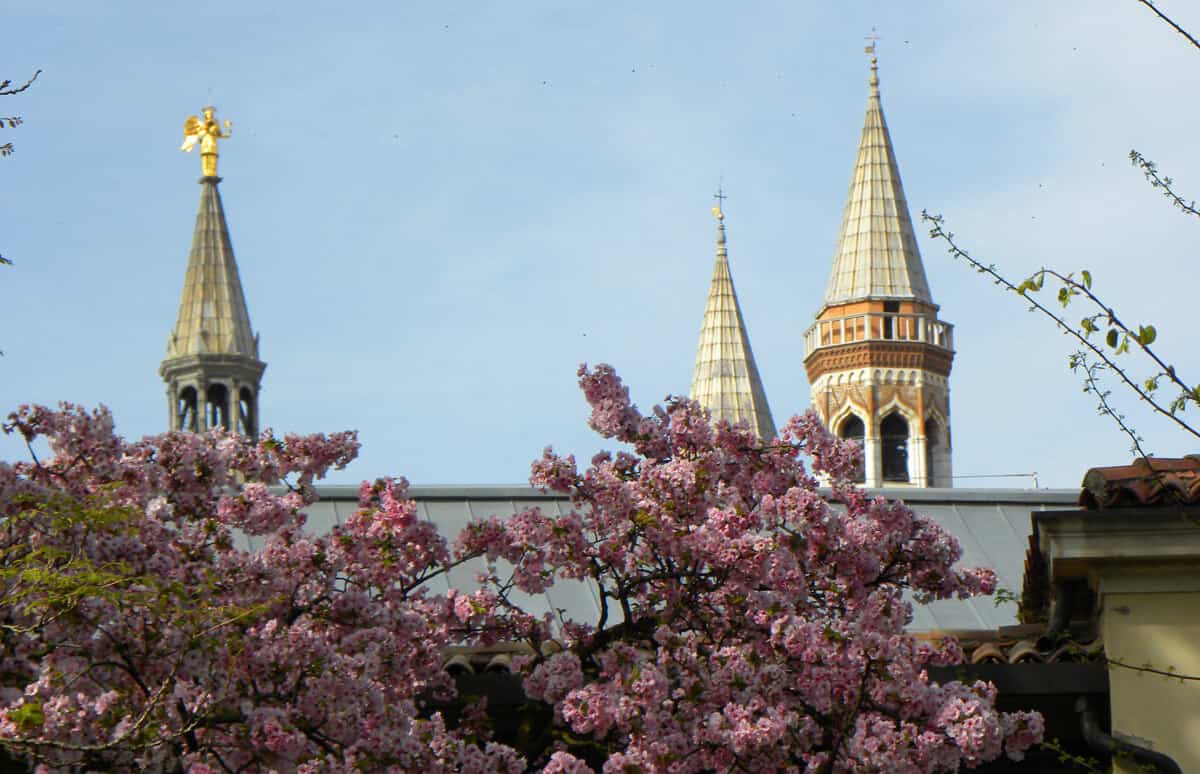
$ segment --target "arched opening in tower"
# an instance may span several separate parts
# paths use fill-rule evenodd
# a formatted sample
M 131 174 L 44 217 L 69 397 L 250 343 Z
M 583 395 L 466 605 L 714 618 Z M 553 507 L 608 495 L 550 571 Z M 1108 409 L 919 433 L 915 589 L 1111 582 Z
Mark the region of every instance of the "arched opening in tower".
M 238 409 L 238 429 L 240 433 L 250 438 L 256 437 L 257 432 L 254 399 L 252 392 L 248 387 L 242 387 L 239 392 Z
M 865 482 L 865 458 L 863 452 L 865 437 L 865 426 L 863 420 L 856 415 L 852 414 L 843 421 L 838 429 L 838 436 L 843 439 L 855 441 L 858 445 L 860 452 L 859 462 L 854 473 L 854 482 L 859 483 Z
M 230 429 L 229 418 L 229 403 L 228 390 L 224 384 L 215 383 L 210 385 L 207 390 L 207 428 L 221 427 L 227 430 Z
M 173 429 L 179 431 L 189 431 L 196 432 L 198 428 L 198 418 L 197 413 L 198 405 L 198 395 L 195 387 L 189 386 L 179 391 L 177 396 L 176 415 L 176 425 Z
M 909 482 L 908 461 L 909 427 L 907 421 L 896 411 L 885 416 L 880 424 L 880 431 L 882 451 L 882 477 L 884 481 L 895 482 Z
M 931 487 L 938 486 L 937 479 L 935 475 L 936 468 L 934 463 L 940 438 L 940 428 L 938 422 L 934 419 L 925 419 L 925 454 L 926 460 L 925 465 L 927 481 L 927 486 Z

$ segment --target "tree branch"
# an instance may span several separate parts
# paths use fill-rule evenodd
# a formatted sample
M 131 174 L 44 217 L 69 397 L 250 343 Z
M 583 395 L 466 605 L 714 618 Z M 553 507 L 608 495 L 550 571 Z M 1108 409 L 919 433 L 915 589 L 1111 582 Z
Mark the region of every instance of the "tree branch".
M 946 241 L 951 256 L 963 259 L 977 271 L 990 277 L 997 284 L 1019 295 L 1031 304 L 1031 308 L 1039 311 L 1054 322 L 1063 332 L 1074 339 L 1115 374 L 1122 383 L 1156 412 L 1165 417 L 1196 438 L 1200 438 L 1200 431 L 1176 415 L 1175 411 L 1187 402 L 1197 402 L 1197 391 L 1176 375 L 1174 367 L 1165 363 L 1149 346 L 1154 337 L 1153 328 L 1143 328 L 1135 332 L 1123 323 L 1113 310 L 1090 291 L 1090 275 L 1086 272 L 1082 283 L 1049 269 L 1041 269 L 1020 285 L 1015 285 L 993 266 L 981 263 L 955 242 L 953 233 L 944 229 L 944 217 L 922 211 L 922 219 L 931 224 L 930 237 Z M 1083 295 L 1101 311 L 1083 319 L 1079 330 L 1028 292 L 1040 290 L 1046 274 L 1063 282 L 1058 298 L 1065 307 L 1073 296 Z M 1144 385 L 1137 382 L 1112 359 L 1128 349 L 1128 340 L 1133 340 L 1162 371 Z M 1158 379 L 1164 376 L 1181 388 L 1181 395 L 1170 406 L 1164 406 L 1153 395 Z M 1094 324 L 1099 318 L 1109 325 L 1108 346 L 1115 348 L 1112 357 L 1088 337 L 1099 328 Z
M 1106 662 L 1111 665 L 1139 672 L 1149 673 L 1183 681 L 1200 681 L 1200 675 L 1196 675 L 1184 674 L 1168 670 L 1164 670 L 1152 667 L 1148 665 L 1136 666 L 1111 658 L 1106 658 Z
M 1142 4 L 1148 8 L 1163 21 L 1165 22 L 1197 48 L 1200 49 L 1200 42 L 1177 23 L 1158 9 L 1151 0 L 1137 0 Z
M 1142 439 L 1126 421 L 1124 415 L 1118 414 L 1108 401 L 1109 391 L 1103 389 L 1096 376 L 1096 372 L 1105 368 L 1102 364 L 1091 362 L 1087 359 L 1086 352 L 1079 351 L 1072 358 L 1072 366 L 1082 368 L 1085 380 L 1085 391 L 1095 395 L 1099 404 L 1099 412 L 1103 415 L 1107 415 L 1117 424 L 1119 428 L 1132 442 L 1131 450 L 1139 458 L 1149 459 L 1149 455 L 1144 450 L 1141 444 Z
M 25 83 L 18 87 L 12 87 L 12 81 L 8 79 L 0 81 L 0 96 L 5 96 L 14 95 L 23 92 L 29 88 L 38 77 L 43 70 L 38 69 Z
M 1200 217 L 1200 210 L 1198 210 L 1194 201 L 1186 201 L 1172 189 L 1174 181 L 1169 177 L 1160 176 L 1156 164 L 1146 158 L 1135 149 L 1129 152 L 1129 158 L 1132 164 L 1140 169 L 1153 188 L 1162 190 L 1164 196 L 1170 200 L 1178 208 L 1185 213 Z

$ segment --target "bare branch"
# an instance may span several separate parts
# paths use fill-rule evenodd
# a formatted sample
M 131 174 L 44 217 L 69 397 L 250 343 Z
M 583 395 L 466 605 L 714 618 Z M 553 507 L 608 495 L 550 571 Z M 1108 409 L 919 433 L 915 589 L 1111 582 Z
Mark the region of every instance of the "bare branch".
M 28 89 L 38 77 L 43 70 L 39 69 L 20 87 L 11 87 L 12 81 L 7 79 L 0 81 L 0 96 L 6 96 L 20 93 Z
M 1157 16 L 1178 32 L 1182 36 L 1188 40 L 1196 48 L 1200 49 L 1200 42 L 1177 23 L 1158 9 L 1151 0 L 1137 0 L 1142 4 L 1151 10 Z
M 1106 662 L 1111 665 L 1135 671 L 1155 674 L 1183 681 L 1200 681 L 1200 676 L 1187 674 L 1182 674 L 1174 671 L 1155 668 L 1149 665 L 1137 666 L 1132 665 L 1113 658 L 1105 658 Z

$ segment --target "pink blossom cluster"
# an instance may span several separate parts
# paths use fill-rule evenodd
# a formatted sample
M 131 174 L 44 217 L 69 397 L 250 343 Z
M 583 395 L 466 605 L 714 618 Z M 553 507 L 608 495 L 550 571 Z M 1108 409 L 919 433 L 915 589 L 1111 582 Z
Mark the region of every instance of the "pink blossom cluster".
M 537 590 L 560 578 L 588 578 L 601 595 L 600 621 L 571 621 L 556 634 L 567 650 L 526 661 L 526 695 L 554 704 L 557 722 L 609 750 L 603 771 L 937 771 L 977 764 L 1006 752 L 1016 759 L 1041 738 L 1042 720 L 1036 713 L 999 713 L 991 685 L 936 684 L 925 668 L 962 662 L 956 641 L 924 642 L 904 633 L 913 613 L 905 592 L 923 601 L 992 593 L 996 577 L 989 571 L 954 567 L 962 553 L 954 537 L 900 503 L 868 496 L 851 483 L 858 450 L 830 435 L 813 412 L 791 419 L 775 443 L 763 444 L 745 427 L 713 422 L 695 402 L 677 398 L 645 417 L 630 403 L 628 391 L 610 367 L 580 368 L 580 383 L 592 409 L 591 424 L 600 434 L 628 445 L 632 451 L 598 454 L 584 471 L 549 449 L 532 466 L 531 483 L 570 495 L 573 508 L 565 517 L 529 510 L 506 524 L 496 519 L 471 525 L 458 545 L 489 556 L 502 619 L 510 589 Z M 548 771 L 581 771 L 584 747 L 556 752 Z M 818 491 L 818 479 L 831 483 L 831 498 Z M 530 640 L 536 652 L 547 653 L 543 642 Z
M 362 486 L 359 510 L 328 536 L 305 532 L 303 508 L 315 501 L 314 480 L 354 458 L 358 445 L 354 434 L 246 438 L 221 432 L 167 434 L 128 444 L 114 434 L 110 414 L 63 404 L 58 410 L 25 406 L 9 417 L 6 431 L 50 443 L 50 459 L 0 465 L 0 659 L 0 746 L 11 758 L 37 761 L 44 770 L 172 770 L 180 763 L 188 771 L 524 771 L 525 759 L 512 747 L 467 736 L 421 706 L 430 696 L 450 694 L 453 685 L 441 668 L 445 646 L 481 640 L 479 625 L 490 619 L 490 591 L 480 590 L 473 604 L 486 612 L 463 617 L 454 598 L 427 592 L 427 581 L 451 567 L 450 551 L 432 524 L 419 520 L 402 481 L 382 481 Z M 238 550 L 239 535 L 255 537 L 259 551 Z

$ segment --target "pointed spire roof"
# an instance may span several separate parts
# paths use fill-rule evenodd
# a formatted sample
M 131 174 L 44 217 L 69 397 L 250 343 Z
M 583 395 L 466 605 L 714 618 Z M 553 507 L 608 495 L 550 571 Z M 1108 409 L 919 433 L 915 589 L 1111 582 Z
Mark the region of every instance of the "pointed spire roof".
M 875 53 L 873 44 L 866 49 L 871 55 L 871 70 L 866 116 L 824 302 L 826 306 L 864 299 L 910 299 L 933 305 L 902 186 L 899 170 L 881 106 Z
M 181 299 L 177 322 L 168 340 L 167 359 L 203 354 L 233 355 L 258 359 L 258 340 L 251 328 L 250 321 L 218 188 L 220 177 L 206 176 L 200 179 L 201 195 Z
M 701 328 L 692 383 L 689 395 L 710 411 L 714 420 L 724 419 L 734 423 L 745 421 L 765 442 L 775 438 L 775 426 L 771 416 L 735 291 L 728 262 L 722 210 L 718 207 L 713 209 L 718 221 L 718 233 L 715 265 Z

